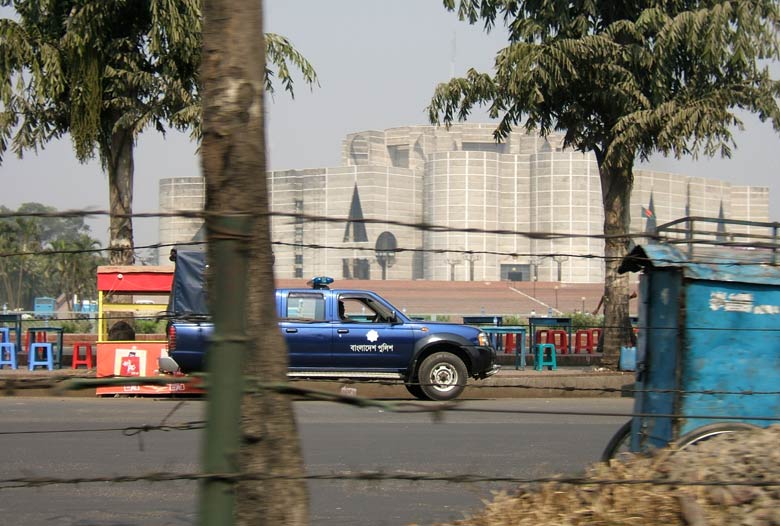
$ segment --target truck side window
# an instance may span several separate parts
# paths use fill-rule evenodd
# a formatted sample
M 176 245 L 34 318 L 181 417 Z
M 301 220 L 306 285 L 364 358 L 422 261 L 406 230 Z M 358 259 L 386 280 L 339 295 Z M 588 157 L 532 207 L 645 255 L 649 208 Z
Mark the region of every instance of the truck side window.
M 342 321 L 351 321 L 361 323 L 373 323 L 383 321 L 381 316 L 362 298 L 341 296 L 339 299 L 339 316 Z
M 287 318 L 311 321 L 325 321 L 325 301 L 324 296 L 320 293 L 303 293 L 293 292 L 288 295 L 287 302 L 287 310 L 285 317 Z

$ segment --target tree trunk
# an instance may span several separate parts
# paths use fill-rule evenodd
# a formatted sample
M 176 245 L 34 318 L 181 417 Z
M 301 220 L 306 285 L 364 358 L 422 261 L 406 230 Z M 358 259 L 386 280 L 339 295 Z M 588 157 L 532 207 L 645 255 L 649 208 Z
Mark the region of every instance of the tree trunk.
M 25 282 L 25 264 L 28 258 L 27 256 L 18 256 L 19 266 L 17 274 L 17 281 L 14 294 L 15 300 L 16 308 L 24 308 L 23 293 L 23 286 Z M 22 251 L 26 251 L 26 247 L 22 247 Z
M 264 68 L 265 64 L 261 1 L 213 0 L 204 4 L 203 54 L 201 76 L 203 88 L 203 128 L 202 159 L 207 188 L 206 200 L 209 260 L 215 260 L 215 243 L 228 238 L 244 244 L 244 254 L 248 261 L 246 286 L 246 355 L 242 372 L 263 382 L 285 382 L 287 370 L 286 346 L 278 327 L 275 308 L 273 265 L 266 177 L 264 123 Z M 299 440 L 290 397 L 270 392 L 244 394 L 241 411 L 242 437 L 238 461 L 241 471 L 280 478 L 238 482 L 235 520 L 241 525 L 308 525 L 308 497 Z M 217 230 L 216 212 L 253 218 L 248 237 L 237 231 Z M 234 269 L 212 269 L 216 272 L 230 272 Z
M 111 265 L 130 265 L 134 264 L 132 212 L 134 166 L 133 151 L 133 138 L 132 131 L 128 129 L 123 129 L 113 132 L 111 140 L 111 150 L 107 158 L 109 159 L 108 168 L 110 211 L 110 219 L 109 260 Z
M 4 270 L 0 272 L 0 276 L 2 279 L 3 286 L 0 291 L 5 299 L 5 301 L 7 308 L 12 309 L 16 307 L 15 296 L 12 285 L 7 274 Z M 6 258 L 5 257 L 6 261 L 10 258 Z
M 605 260 L 604 326 L 602 365 L 615 370 L 618 366 L 620 347 L 630 345 L 634 339 L 629 314 L 629 274 L 618 274 L 618 268 L 622 260 L 628 252 L 630 245 L 629 231 L 630 223 L 630 196 L 633 184 L 632 166 L 612 167 L 605 167 L 603 163 L 599 163 L 604 208 Z

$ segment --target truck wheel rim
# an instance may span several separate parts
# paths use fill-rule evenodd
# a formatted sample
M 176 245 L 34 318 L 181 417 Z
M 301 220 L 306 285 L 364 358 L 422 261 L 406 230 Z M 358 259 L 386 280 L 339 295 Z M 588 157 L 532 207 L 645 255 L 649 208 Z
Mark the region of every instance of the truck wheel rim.
M 431 371 L 430 376 L 430 380 L 436 390 L 443 392 L 450 391 L 456 387 L 458 380 L 458 375 L 456 369 L 450 365 L 442 363 L 435 366 Z

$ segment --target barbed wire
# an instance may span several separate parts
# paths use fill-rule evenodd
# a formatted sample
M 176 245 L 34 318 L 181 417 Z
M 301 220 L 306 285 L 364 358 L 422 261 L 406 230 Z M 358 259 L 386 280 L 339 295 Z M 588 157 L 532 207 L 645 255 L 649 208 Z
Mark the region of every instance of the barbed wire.
M 50 321 L 62 322 L 91 320 L 99 323 L 116 319 L 123 319 L 127 317 L 125 309 L 112 311 L 110 303 L 105 305 L 103 315 L 99 317 L 97 312 L 80 312 L 71 311 L 69 316 L 64 315 L 35 317 L 34 311 L 17 311 L 17 315 L 27 314 L 34 317 L 29 319 L 20 319 L 21 323 L 28 324 Z M 207 314 L 191 314 L 177 313 L 165 310 L 161 310 L 154 313 L 147 313 L 135 312 L 134 318 L 140 320 L 156 320 L 160 321 L 173 319 L 187 321 L 210 322 L 211 316 Z M 780 326 L 750 327 L 721 327 L 686 325 L 685 331 L 753 333 L 758 332 L 780 332 Z M 576 327 L 572 327 L 572 340 L 576 340 L 576 330 L 615 328 L 626 328 L 622 325 L 607 325 L 599 320 L 604 316 L 577 312 L 596 319 L 594 324 L 581 323 Z M 528 331 L 530 326 L 527 321 L 516 325 L 489 325 L 478 323 L 468 323 L 491 334 L 491 329 L 509 330 L 516 327 L 523 329 L 527 333 L 525 338 L 530 338 Z M 438 313 L 437 315 L 459 318 L 477 316 L 491 318 L 498 316 L 517 316 L 520 320 L 528 317 L 509 313 L 495 313 L 488 315 L 465 312 L 467 313 Z M 642 327 L 633 326 L 634 329 L 648 331 L 661 331 L 680 330 L 680 326 L 670 325 L 654 325 Z M 539 330 L 553 329 L 566 331 L 566 327 L 534 324 L 535 328 Z M 557 355 L 577 355 L 586 353 L 577 353 L 558 350 Z M 437 320 L 430 320 L 412 319 L 416 323 L 437 323 Z M 426 314 L 412 312 L 405 315 L 413 318 L 418 314 Z M 143 308 L 149 305 L 143 304 L 137 304 Z M 532 354 L 527 345 L 527 353 Z M 127 293 L 116 292 L 120 295 Z M 9 311 L 7 314 L 16 314 Z
M 30 430 L 8 431 L 0 431 L 0 436 L 19 435 L 54 434 L 85 433 L 107 433 L 109 432 L 120 433 L 126 436 L 134 436 L 143 433 L 155 431 L 169 432 L 170 431 L 179 431 L 200 430 L 206 428 L 206 421 L 202 420 L 177 424 L 159 425 L 148 425 L 124 427 L 84 428 L 74 429 L 52 429 Z
M 665 388 L 607 387 L 558 386 L 527 384 L 492 382 L 490 384 L 476 383 L 467 385 L 469 390 L 514 389 L 521 391 L 545 391 L 575 393 L 579 392 L 629 395 L 636 394 L 670 394 L 720 396 L 780 396 L 780 391 L 695 389 L 697 390 Z M 96 383 L 76 388 L 62 383 L 74 380 L 74 376 L 62 376 L 49 379 L 33 379 L 29 378 L 7 379 L 0 377 L 0 392 L 5 391 L 7 396 L 16 391 L 53 389 L 52 396 L 67 390 L 89 389 L 99 387 L 107 387 L 121 385 L 159 385 L 187 383 L 186 378 L 166 381 L 148 381 L 110 382 L 107 377 Z M 349 379 L 341 379 L 336 382 L 345 386 L 367 384 L 388 387 L 398 387 L 405 384 L 416 386 L 431 385 L 418 382 L 409 382 L 374 379 L 357 380 Z M 332 399 L 332 395 L 313 397 L 313 395 L 292 391 L 297 388 L 292 387 L 287 390 L 289 394 L 314 400 L 337 401 Z M 291 382 L 322 383 L 333 384 L 334 380 L 318 378 L 303 378 L 301 379 L 291 379 Z M 633 413 L 632 414 L 612 414 L 599 416 L 639 416 Z M 361 405 L 361 402 L 353 402 L 350 398 L 349 405 Z M 91 377 L 77 377 L 92 381 L 96 379 Z M 687 416 L 673 414 L 669 417 Z M 700 418 L 710 418 L 708 415 Z
M 529 257 L 546 258 L 561 257 L 606 260 L 616 260 L 620 258 L 588 253 L 584 254 L 555 252 L 545 253 L 525 253 L 510 251 L 482 250 L 416 248 L 395 247 L 394 252 L 401 253 L 416 253 L 478 255 L 492 255 L 518 258 Z M 100 247 L 87 249 L 51 249 L 5 252 L 0 252 L 0 258 L 37 256 L 72 255 L 89 253 L 118 252 L 128 249 L 120 247 Z M 362 245 L 329 245 L 318 243 L 295 243 L 279 241 L 272 241 L 272 245 L 315 250 L 328 250 L 370 252 L 375 252 L 375 248 Z M 152 249 L 206 246 L 207 241 L 192 241 L 191 242 L 159 243 L 133 246 L 133 251 Z M 739 265 L 748 264 L 756 265 L 756 262 L 739 262 Z
M 760 422 L 780 422 L 780 416 L 666 413 L 581 411 L 518 408 L 506 409 L 465 407 L 463 401 L 427 403 L 415 401 L 389 401 L 312 389 L 295 385 L 290 382 L 263 382 L 251 377 L 245 377 L 243 390 L 245 394 L 265 392 L 273 392 L 293 397 L 298 400 L 325 401 L 363 408 L 379 408 L 391 413 L 432 413 L 437 420 L 443 413 L 450 412 L 529 415 L 588 416 L 638 418 L 648 418 L 737 421 L 748 420 Z M 35 383 L 35 389 L 49 388 L 56 394 L 71 390 L 81 390 L 99 387 L 178 384 L 185 383 L 193 384 L 205 392 L 209 387 L 207 373 L 198 376 L 108 377 L 64 376 L 48 379 L 49 384 Z M 769 395 L 776 396 L 780 393 L 773 391 L 694 390 L 676 389 L 645 389 L 600 387 L 596 388 L 527 386 L 491 384 L 487 385 L 471 384 L 468 388 L 514 388 L 574 391 L 636 393 L 662 393 L 745 396 Z M 164 422 L 157 426 L 144 426 L 149 430 L 168 427 Z M 412 385 L 429 386 L 434 384 L 416 382 L 406 382 Z M 14 388 L 25 380 L 15 379 Z M 5 380 L 0 379 L 0 390 L 4 387 Z M 14 432 L 0 432 L 0 434 L 14 434 Z M 402 385 L 400 381 L 391 385 Z
M 139 475 L 124 475 L 81 477 L 14 477 L 0 478 L 0 490 L 27 488 L 39 488 L 45 486 L 68 484 L 112 483 L 117 484 L 142 482 L 201 481 L 215 481 L 235 484 L 240 482 L 280 480 L 293 481 L 342 481 L 365 482 L 401 481 L 412 482 L 439 482 L 461 484 L 506 483 L 529 486 L 548 483 L 564 485 L 589 486 L 637 485 L 695 487 L 730 486 L 775 487 L 780 486 L 780 480 L 762 478 L 717 480 L 712 478 L 705 480 L 693 480 L 658 477 L 654 478 L 619 479 L 555 476 L 540 477 L 492 476 L 466 473 L 458 474 L 365 471 L 294 475 L 257 473 L 249 472 L 225 473 L 188 473 L 158 472 Z
M 623 260 L 625 256 L 607 256 L 601 253 L 547 252 L 523 252 L 504 250 L 447 248 L 401 247 L 395 247 L 393 253 L 406 253 L 472 255 L 478 255 L 504 257 L 516 259 L 535 258 L 540 260 L 559 258 L 610 261 Z M 732 255 L 722 255 L 715 253 L 703 257 L 699 257 L 693 262 L 682 262 L 675 259 L 657 258 L 651 259 L 635 255 L 631 258 L 638 263 L 664 263 L 684 266 L 708 264 L 734 268 L 773 265 L 780 264 L 758 259 L 735 260 Z M 127 251 L 127 247 L 101 247 L 90 248 L 67 248 L 63 249 L 45 248 L 38 250 L 21 250 L 0 252 L 0 259 L 20 257 L 47 257 L 51 256 L 106 253 Z M 296 248 L 310 250 L 327 250 L 376 253 L 376 247 L 362 245 L 330 244 L 277 241 L 270 241 L 273 246 Z M 166 243 L 151 243 L 132 247 L 132 251 L 157 250 L 164 248 L 203 247 L 207 245 L 208 241 L 182 241 Z M 723 241 L 721 242 L 703 242 L 708 246 L 773 250 L 779 249 L 770 245 L 762 246 L 757 243 L 735 243 Z M 590 235 L 562 234 L 549 234 L 562 237 L 593 237 Z M 647 234 L 629 234 L 633 238 L 648 238 Z M 686 244 L 694 244 L 699 243 L 694 241 Z
M 357 223 L 367 225 L 388 225 L 430 232 L 449 233 L 460 233 L 517 236 L 536 240 L 584 239 L 611 240 L 652 239 L 659 240 L 659 236 L 644 232 L 630 232 L 622 234 L 607 234 L 601 233 L 591 234 L 529 231 L 506 229 L 496 229 L 473 227 L 461 227 L 421 222 L 404 221 L 392 219 L 352 218 L 345 216 L 332 216 L 293 212 L 282 212 L 278 211 L 237 213 L 233 212 L 209 212 L 201 210 L 181 210 L 166 212 L 137 212 L 129 214 L 112 214 L 104 210 L 69 210 L 48 212 L 0 212 L 0 219 L 7 219 L 19 217 L 46 218 L 82 218 L 92 216 L 111 216 L 117 218 L 182 218 L 199 219 L 233 217 L 272 218 L 280 218 L 303 222 L 340 223 Z M 739 247 L 753 245 L 725 239 L 719 240 L 720 235 L 715 231 L 695 230 L 681 232 L 711 236 L 715 239 L 697 239 L 681 237 L 670 238 L 671 241 L 693 245 L 700 244 Z M 776 241 L 776 236 L 764 234 L 735 232 L 728 235 L 758 240 L 762 239 Z M 761 223 L 759 227 L 780 229 L 780 223 Z M 776 244 L 772 243 L 761 248 L 778 248 Z M 696 221 L 704 218 L 690 218 Z

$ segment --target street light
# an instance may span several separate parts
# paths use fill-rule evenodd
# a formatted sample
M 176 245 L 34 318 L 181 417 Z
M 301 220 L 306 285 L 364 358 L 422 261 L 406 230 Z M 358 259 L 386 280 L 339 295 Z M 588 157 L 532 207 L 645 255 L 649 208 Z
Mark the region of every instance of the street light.
M 585 311 L 585 302 L 586 298 L 584 297 L 585 296 L 581 297 L 582 304 L 581 311 L 584 315 Z
M 559 287 L 557 286 L 554 287 L 555 297 L 555 308 L 557 312 L 558 310 L 558 291 Z
M 447 262 L 450 267 L 450 281 L 455 281 L 455 267 L 460 264 L 463 263 L 463 259 L 459 259 L 456 257 L 452 257 L 454 258 L 447 257 Z
M 568 256 L 550 256 L 553 261 L 557 263 L 557 281 L 560 282 L 562 281 L 562 263 L 567 260 L 568 260 Z
M 469 269 L 470 281 L 474 281 L 475 260 L 476 261 L 480 260 L 480 256 L 471 252 L 469 252 L 463 255 L 463 259 L 469 263 Z

